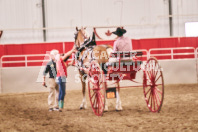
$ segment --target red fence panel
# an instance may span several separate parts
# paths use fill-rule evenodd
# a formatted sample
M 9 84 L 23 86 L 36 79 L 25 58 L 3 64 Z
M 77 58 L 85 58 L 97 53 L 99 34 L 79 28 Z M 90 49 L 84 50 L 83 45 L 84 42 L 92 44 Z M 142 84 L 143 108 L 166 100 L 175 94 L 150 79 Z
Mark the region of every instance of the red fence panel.
M 3 51 L 3 55 L 17 55 L 34 54 L 44 54 L 48 51 L 52 51 L 50 50 L 55 49 L 59 50 L 60 53 L 63 53 L 63 43 L 61 42 L 56 42 L 52 43 L 42 43 L 26 44 L 13 44 L 5 45 L 1 45 L 2 49 L 1 50 Z

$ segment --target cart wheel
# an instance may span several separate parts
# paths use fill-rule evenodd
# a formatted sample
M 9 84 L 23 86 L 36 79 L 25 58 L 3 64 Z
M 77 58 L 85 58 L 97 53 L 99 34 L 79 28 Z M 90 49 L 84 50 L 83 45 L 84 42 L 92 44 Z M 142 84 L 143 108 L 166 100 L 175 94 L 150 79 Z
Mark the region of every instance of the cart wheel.
M 151 59 L 150 57 L 145 66 L 143 77 L 143 89 L 145 98 L 147 105 L 150 110 L 150 111 L 155 112 L 159 112 L 162 106 L 164 97 L 164 83 L 162 70 L 157 60 L 157 59 L 152 57 Z
M 102 70 L 97 62 L 93 61 L 92 62 L 89 69 L 88 78 L 88 84 L 89 96 L 92 108 L 94 113 L 98 116 L 102 116 L 104 110 L 105 102 L 105 90 L 104 75 Z

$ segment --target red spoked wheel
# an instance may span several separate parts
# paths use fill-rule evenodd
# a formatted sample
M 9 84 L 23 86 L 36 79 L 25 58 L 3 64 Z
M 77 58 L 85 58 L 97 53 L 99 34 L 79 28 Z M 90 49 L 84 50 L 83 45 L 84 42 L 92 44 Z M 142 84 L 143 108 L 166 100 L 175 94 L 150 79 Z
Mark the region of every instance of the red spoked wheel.
M 102 69 L 101 69 L 99 64 L 97 62 L 93 61 L 92 62 L 89 69 L 88 76 L 88 86 L 89 96 L 93 112 L 98 116 L 102 116 L 104 110 L 105 102 L 105 94 L 106 88 L 105 90 L 104 75 Z
M 151 59 L 150 57 L 145 66 L 143 77 L 143 89 L 146 102 L 148 107 L 150 111 L 155 112 L 159 112 L 161 109 L 163 103 L 164 95 L 164 83 L 162 69 L 159 64 L 157 60 L 157 59 L 152 57 Z

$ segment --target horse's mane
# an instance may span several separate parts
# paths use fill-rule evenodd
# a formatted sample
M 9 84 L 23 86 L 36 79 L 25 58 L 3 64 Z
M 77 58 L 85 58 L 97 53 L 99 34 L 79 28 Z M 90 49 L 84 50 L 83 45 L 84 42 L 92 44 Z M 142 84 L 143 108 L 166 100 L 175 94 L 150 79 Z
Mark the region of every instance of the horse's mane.
M 93 32 L 92 38 L 91 40 L 89 36 L 89 39 L 84 42 L 78 50 L 79 51 L 81 52 L 85 47 L 89 47 L 89 48 L 93 47 L 97 45 L 95 39 L 95 33 Z

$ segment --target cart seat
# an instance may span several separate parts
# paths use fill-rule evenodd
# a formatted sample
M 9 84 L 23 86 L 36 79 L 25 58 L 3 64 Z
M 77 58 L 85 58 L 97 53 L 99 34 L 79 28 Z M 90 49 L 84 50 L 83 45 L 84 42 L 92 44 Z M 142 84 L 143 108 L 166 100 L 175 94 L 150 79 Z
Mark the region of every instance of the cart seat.
M 121 60 L 120 65 L 126 66 L 131 65 L 129 66 L 136 64 L 136 63 L 141 64 L 142 64 L 142 61 L 138 61 L 128 60 Z M 116 62 L 107 62 L 106 65 L 109 66 L 119 66 L 119 61 L 114 61 Z
M 106 64 L 108 67 L 108 80 L 130 80 L 135 79 L 137 71 L 139 71 L 142 63 L 142 61 L 135 61 L 129 60 L 131 61 L 127 60 L 128 61 L 124 60 L 119 61 L 121 62 L 110 62 Z
M 142 63 L 141 59 L 137 58 L 137 56 L 141 57 L 143 53 L 141 52 L 136 52 L 132 51 L 130 52 L 117 52 L 113 53 L 110 55 L 110 59 L 113 58 L 113 61 L 110 60 L 110 62 L 106 63 L 106 65 L 108 68 L 108 79 L 111 80 L 120 80 L 120 75 L 121 75 L 123 80 L 130 80 L 135 79 L 135 77 L 138 70 L 139 72 Z
M 117 62 L 109 62 L 106 64 L 108 67 L 108 71 L 112 73 L 113 71 L 114 73 L 117 72 L 128 73 L 132 72 L 137 71 L 139 70 L 142 63 L 142 61 L 125 60 L 124 60 L 119 61 L 121 62 L 115 61 Z
M 115 52 L 111 53 L 110 57 L 117 58 L 117 57 L 119 58 L 132 57 L 136 57 L 144 55 L 143 54 L 143 52 L 129 51 L 117 51 L 119 52 Z
M 140 58 L 136 58 L 139 57 L 141 57 L 143 54 L 143 52 L 127 51 L 117 51 L 119 52 L 115 52 L 111 53 L 110 58 L 108 63 L 105 64 L 109 67 L 108 70 L 112 70 L 114 72 L 129 72 L 136 71 L 136 69 L 139 69 L 141 64 L 142 64 L 142 62 Z M 113 58 L 113 62 L 112 60 Z

